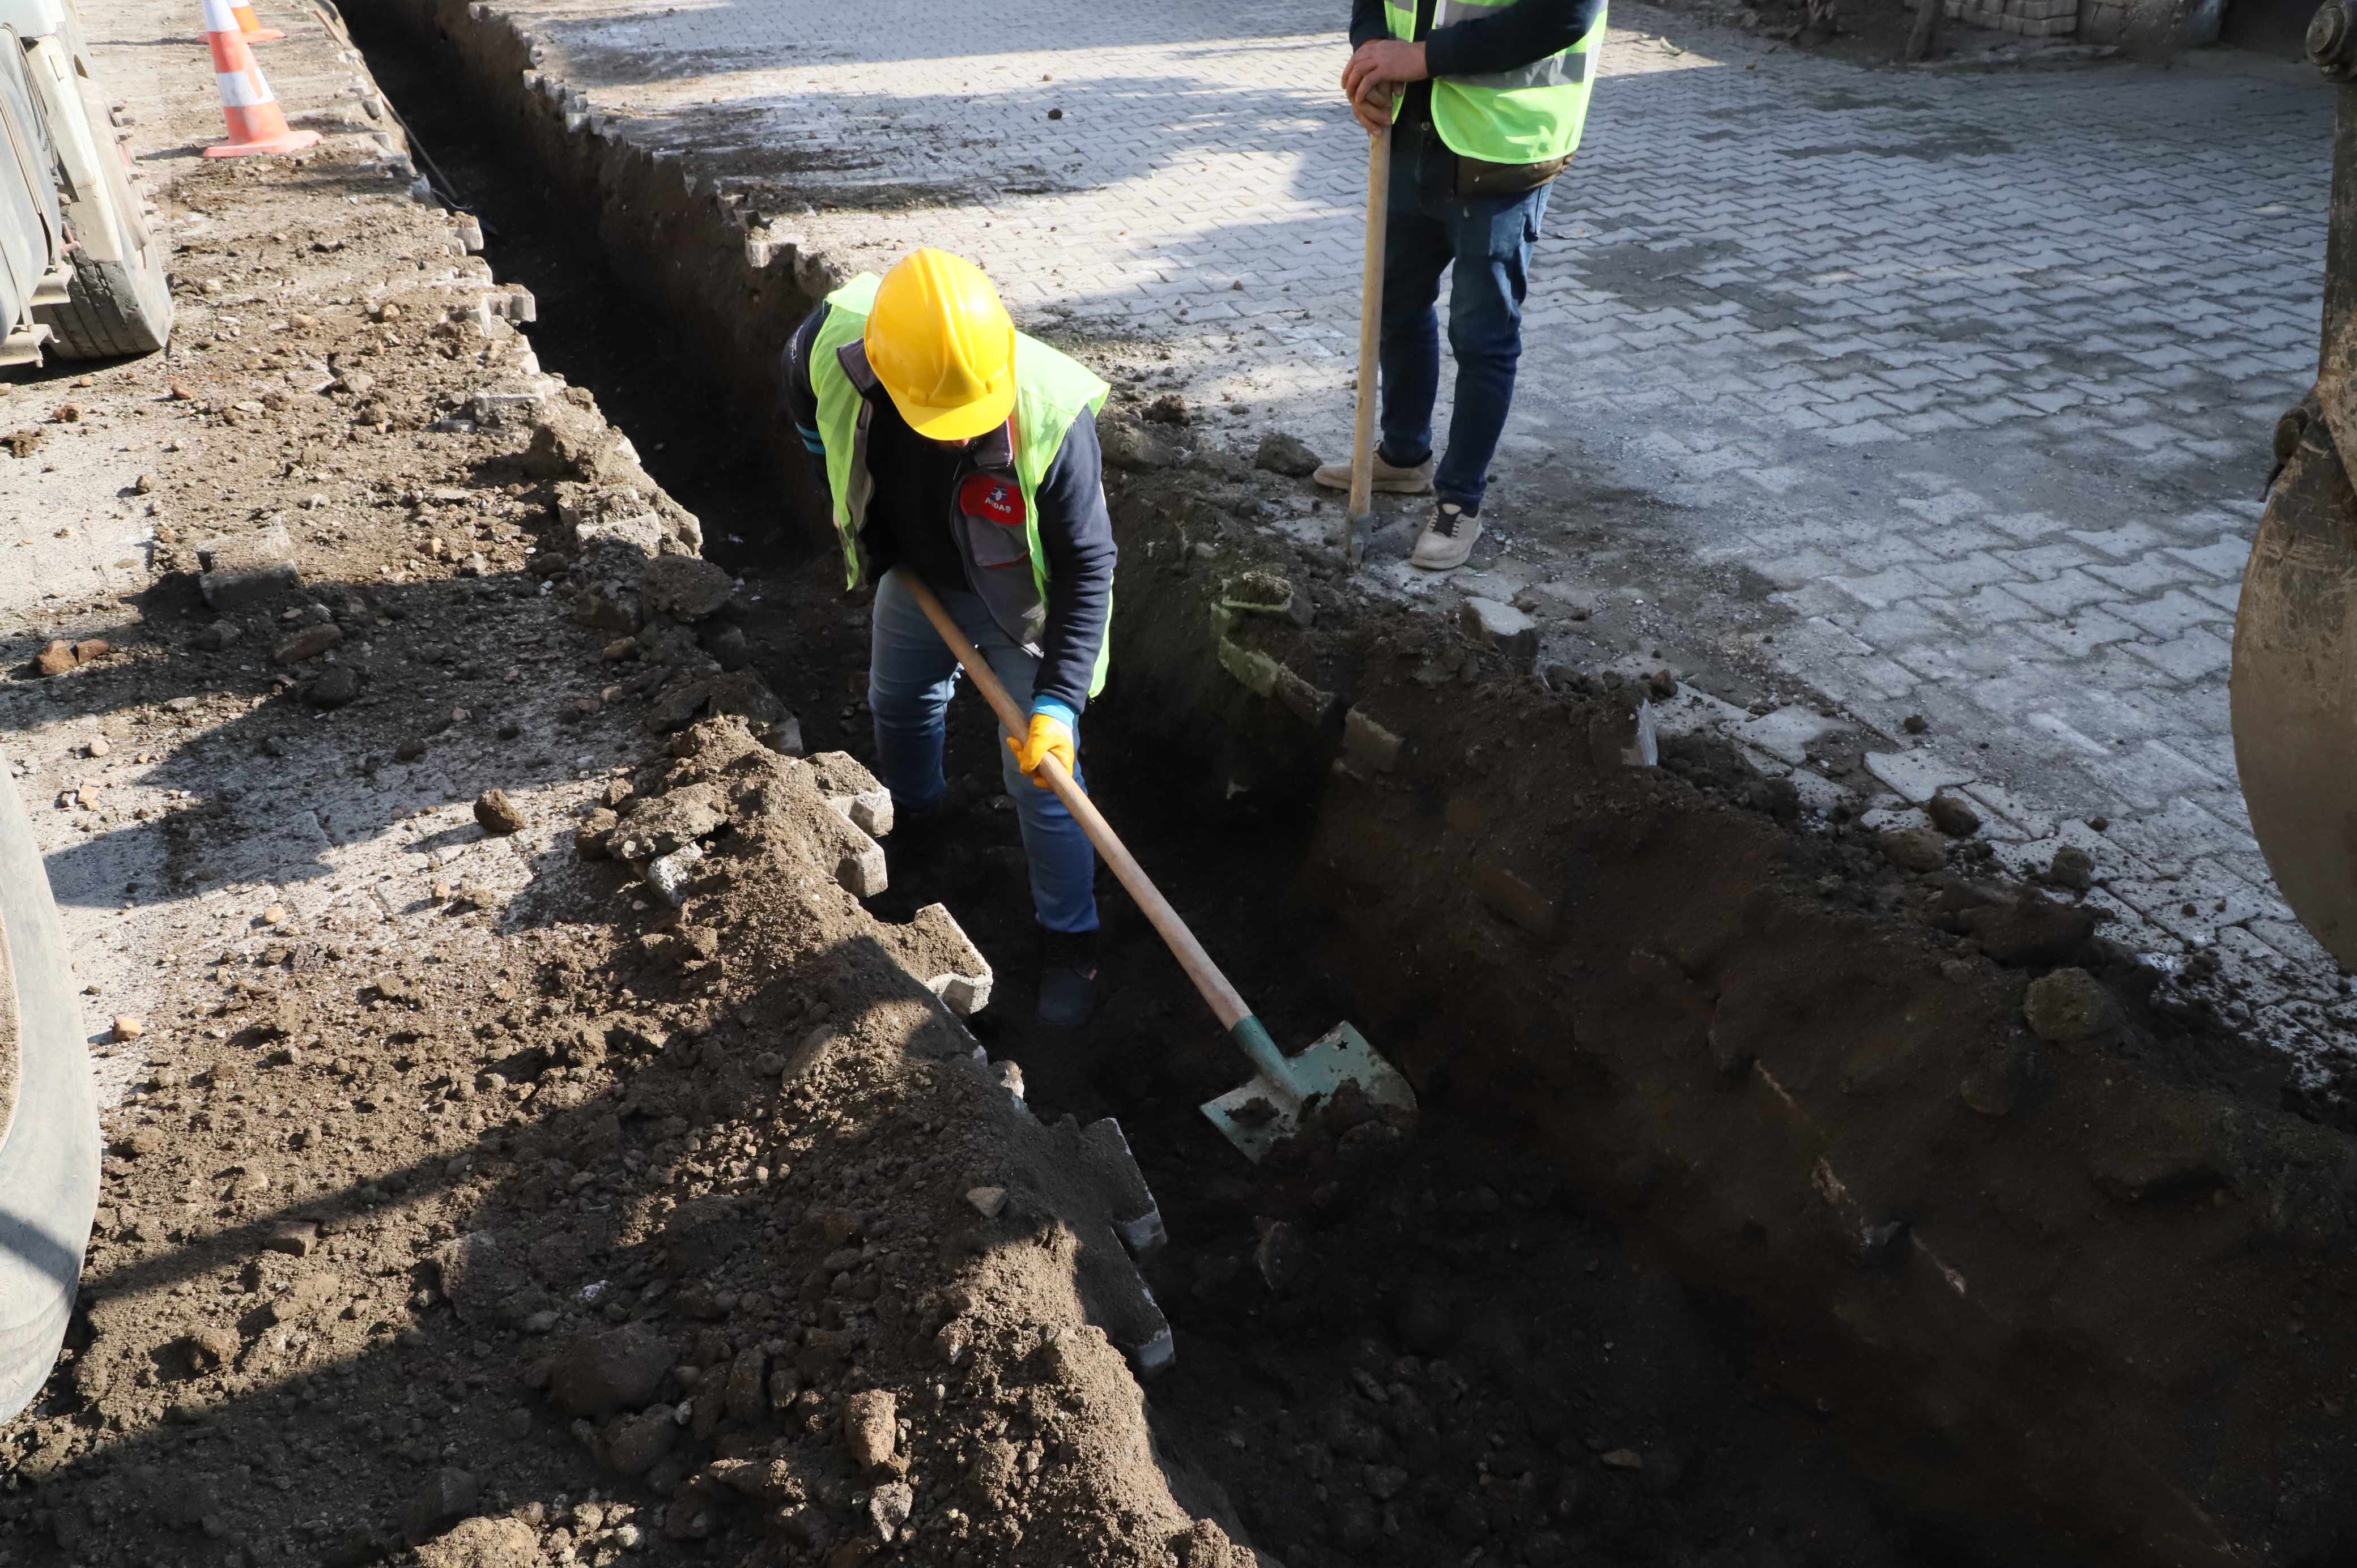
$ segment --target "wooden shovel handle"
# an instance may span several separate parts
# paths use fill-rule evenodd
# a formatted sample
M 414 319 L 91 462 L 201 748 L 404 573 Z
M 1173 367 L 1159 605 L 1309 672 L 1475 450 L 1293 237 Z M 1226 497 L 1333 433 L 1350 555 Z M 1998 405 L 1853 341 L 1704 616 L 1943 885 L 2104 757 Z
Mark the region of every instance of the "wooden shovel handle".
M 1053 757 L 1043 759 L 1039 770 L 1103 856 L 1177 958 L 1223 1027 L 1232 1030 L 1253 1013 L 1070 774 Z M 893 569 L 990 705 L 1006 733 L 1021 740 L 1027 734 L 1029 723 L 921 576 L 903 564 Z
M 1369 518 L 1372 507 L 1381 311 L 1385 269 L 1385 233 L 1392 143 L 1390 129 L 1370 134 L 1368 199 L 1363 245 L 1362 288 L 1351 478 L 1349 503 L 1350 516 L 1354 521 Z

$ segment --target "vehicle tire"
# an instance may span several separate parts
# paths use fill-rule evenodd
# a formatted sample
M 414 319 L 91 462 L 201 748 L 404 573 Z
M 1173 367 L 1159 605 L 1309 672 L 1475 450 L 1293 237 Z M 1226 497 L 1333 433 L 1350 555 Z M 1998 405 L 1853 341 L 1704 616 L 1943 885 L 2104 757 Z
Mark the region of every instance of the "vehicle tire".
M 83 360 L 157 352 L 167 343 L 175 309 L 162 263 L 160 248 L 151 237 L 132 260 L 119 263 L 77 262 L 66 303 L 36 308 L 36 318 L 53 329 L 48 349 L 60 359 Z
M 167 343 L 176 311 L 165 266 L 166 246 L 147 230 L 125 149 L 114 139 L 111 118 L 87 67 L 87 48 L 77 26 L 63 25 L 56 38 L 38 41 L 44 59 L 59 59 L 58 69 L 70 85 L 45 97 L 54 136 L 64 137 L 69 128 L 53 124 L 61 117 L 75 120 L 71 141 L 93 147 L 97 188 L 83 206 L 68 209 L 69 230 L 78 227 L 87 235 L 111 230 L 113 238 L 97 249 L 116 260 L 97 260 L 76 251 L 67 302 L 36 308 L 35 318 L 51 328 L 50 350 L 65 360 L 114 358 L 158 351 Z
M 12 1418 L 34 1399 L 51 1372 L 72 1312 L 99 1190 L 100 1134 L 93 1082 L 66 940 L 28 819 L 5 770 L 0 770 L 0 1423 Z

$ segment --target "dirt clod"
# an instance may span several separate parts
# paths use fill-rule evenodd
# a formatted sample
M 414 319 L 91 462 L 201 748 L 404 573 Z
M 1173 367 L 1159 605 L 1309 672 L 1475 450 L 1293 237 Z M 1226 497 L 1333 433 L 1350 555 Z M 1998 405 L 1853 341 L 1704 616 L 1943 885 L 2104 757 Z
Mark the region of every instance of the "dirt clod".
M 514 834 L 527 827 L 527 820 L 523 813 L 501 789 L 492 789 L 481 793 L 474 802 L 473 812 L 476 822 L 489 833 L 498 835 Z
M 461 1520 L 447 1532 L 417 1547 L 416 1556 L 420 1568 L 537 1568 L 544 1562 L 539 1539 L 529 1524 L 519 1519 L 474 1517 Z
M 1290 478 L 1305 478 L 1314 473 L 1319 464 L 1318 456 L 1295 435 L 1284 431 L 1270 431 L 1263 436 L 1254 452 L 1254 461 L 1256 467 Z
M 2022 1006 L 2025 1018 L 2039 1037 L 2056 1043 L 2080 1044 L 2108 1036 L 2125 1023 L 2125 1011 L 2112 992 L 2083 969 L 2065 966 L 2030 983 Z
M 1958 797 L 1944 792 L 1935 796 L 1923 807 L 1933 826 L 1941 832 L 1953 837 L 1969 836 L 1978 831 L 1981 825 L 1980 816 L 1969 804 Z
M 1948 852 L 1947 837 L 1938 828 L 1918 828 L 1885 832 L 1878 836 L 1878 843 L 1883 853 L 1892 863 L 1908 870 L 1922 873 L 1936 872 L 1945 864 Z
M 870 1390 L 854 1393 L 845 1403 L 843 1421 L 845 1448 L 854 1464 L 865 1474 L 898 1473 L 906 1466 L 896 1464 L 896 1399 L 888 1391 Z

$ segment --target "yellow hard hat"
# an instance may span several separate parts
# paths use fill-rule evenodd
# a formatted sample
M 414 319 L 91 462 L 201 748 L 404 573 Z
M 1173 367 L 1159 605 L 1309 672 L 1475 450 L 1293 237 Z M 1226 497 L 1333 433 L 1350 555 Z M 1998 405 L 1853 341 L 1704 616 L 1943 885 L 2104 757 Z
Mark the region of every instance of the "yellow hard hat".
M 1007 421 L 1016 402 L 1015 332 L 1010 317 L 990 280 L 972 263 L 936 249 L 923 248 L 910 253 L 887 272 L 877 289 L 863 336 L 868 361 L 901 414 L 920 435 L 938 440 L 963 440 L 985 434 Z

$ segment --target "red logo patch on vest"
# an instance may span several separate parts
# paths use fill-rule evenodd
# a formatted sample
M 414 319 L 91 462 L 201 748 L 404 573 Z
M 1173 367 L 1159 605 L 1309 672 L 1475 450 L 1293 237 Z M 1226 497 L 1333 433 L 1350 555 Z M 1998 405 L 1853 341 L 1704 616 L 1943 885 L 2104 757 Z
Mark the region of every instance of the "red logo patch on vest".
M 1026 521 L 1025 504 L 1020 491 L 1013 482 L 986 474 L 976 473 L 963 480 L 959 499 L 961 509 L 965 514 L 1010 527 L 1021 527 Z

